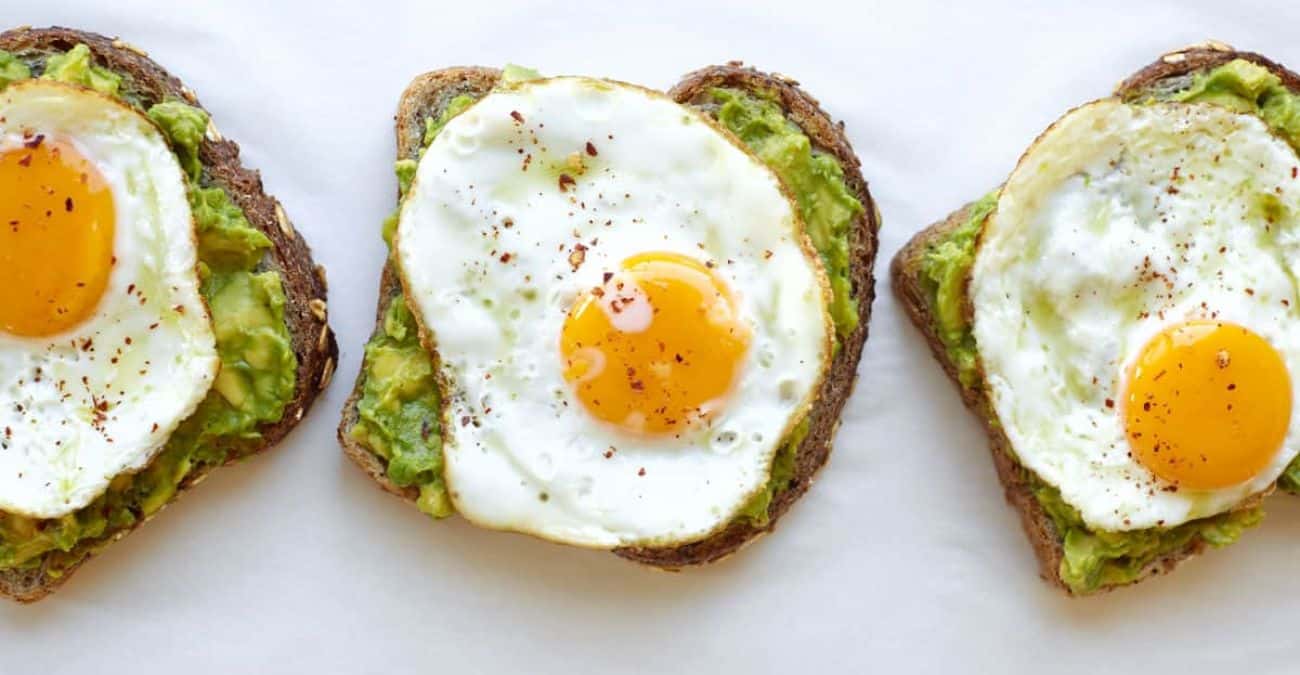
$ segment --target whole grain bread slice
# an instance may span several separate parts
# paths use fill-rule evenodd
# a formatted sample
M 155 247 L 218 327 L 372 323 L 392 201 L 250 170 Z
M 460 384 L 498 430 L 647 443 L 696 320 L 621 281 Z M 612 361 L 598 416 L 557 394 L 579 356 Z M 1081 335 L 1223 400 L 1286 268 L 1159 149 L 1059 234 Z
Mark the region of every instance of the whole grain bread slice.
M 1000 426 L 990 401 L 981 387 L 963 387 L 959 381 L 957 368 L 939 336 L 932 297 L 925 288 L 922 273 L 922 262 L 926 252 L 970 219 L 972 202 L 916 234 L 894 257 L 891 264 L 892 288 L 911 320 L 923 334 L 934 356 L 961 393 L 964 403 L 984 424 L 995 467 L 1007 500 L 1016 511 L 1038 559 L 1041 577 L 1068 593 L 1075 594 L 1059 575 L 1064 552 L 1062 535 L 1032 492 L 1026 472 L 1014 459 L 1011 443 Z M 1195 73 L 1241 58 L 1261 65 L 1278 75 L 1289 89 L 1300 91 L 1300 77 L 1258 54 L 1236 51 L 1222 43 L 1209 42 L 1168 53 L 1118 84 L 1114 94 L 1122 99 L 1131 100 L 1187 87 Z M 1205 551 L 1207 542 L 1194 536 L 1184 548 L 1154 560 L 1143 568 L 1133 584 L 1158 574 L 1170 572 L 1183 561 Z M 968 303 L 964 310 L 969 318 L 974 315 Z M 1109 591 L 1119 586 L 1102 586 L 1098 591 Z
M 254 453 L 260 453 L 279 442 L 302 420 L 321 391 L 330 383 L 337 360 L 337 344 L 327 321 L 326 280 L 323 268 L 314 264 L 308 245 L 296 230 L 278 201 L 264 192 L 259 173 L 242 165 L 238 146 L 210 126 L 200 149 L 200 159 L 210 184 L 222 186 L 251 222 L 274 243 L 259 268 L 280 273 L 286 298 L 285 317 L 298 363 L 294 395 L 279 421 L 260 426 L 262 441 Z M 88 45 L 95 63 L 123 76 L 122 92 L 129 99 L 146 107 L 171 97 L 201 108 L 196 94 L 147 56 L 144 51 L 121 40 L 59 26 L 40 30 L 24 27 L 0 33 L 0 49 L 42 63 L 49 55 L 68 51 L 78 44 Z M 83 559 L 58 574 L 50 574 L 45 562 L 31 569 L 0 571 L 0 594 L 24 603 L 39 600 L 55 590 L 105 545 L 120 539 L 157 512 L 125 529 L 107 533 Z M 203 480 L 213 466 L 187 474 L 172 500 Z
M 725 558 L 774 528 L 775 524 L 807 490 L 818 470 L 826 463 L 843 406 L 851 394 L 869 322 L 874 292 L 873 266 L 876 254 L 880 215 L 860 171 L 860 163 L 845 134 L 843 123 L 833 122 L 816 101 L 789 78 L 762 72 L 735 62 L 691 72 L 667 93 L 672 99 L 712 115 L 717 110 L 709 91 L 716 87 L 740 89 L 774 100 L 811 140 L 814 150 L 834 156 L 843 168 L 847 186 L 864 206 L 864 213 L 853 222 L 850 233 L 850 271 L 854 298 L 858 302 L 859 322 L 854 332 L 843 339 L 810 415 L 810 431 L 797 450 L 795 475 L 787 488 L 779 492 L 769 505 L 767 525 L 756 526 L 745 520 L 736 520 L 722 531 L 700 541 L 674 547 L 652 548 L 619 548 L 613 552 L 620 557 L 659 568 L 673 570 L 712 562 Z M 453 68 L 419 75 L 402 95 L 396 119 L 398 158 L 417 158 L 426 119 L 438 117 L 453 98 L 461 94 L 482 97 L 496 84 L 500 71 L 482 68 Z M 362 394 L 363 372 L 344 410 L 338 436 L 346 454 L 386 490 L 413 502 L 418 496 L 417 488 L 402 488 L 387 478 L 385 461 L 348 434 L 357 421 L 357 404 Z M 402 290 L 390 263 L 386 264 L 381 282 L 376 331 L 389 301 Z

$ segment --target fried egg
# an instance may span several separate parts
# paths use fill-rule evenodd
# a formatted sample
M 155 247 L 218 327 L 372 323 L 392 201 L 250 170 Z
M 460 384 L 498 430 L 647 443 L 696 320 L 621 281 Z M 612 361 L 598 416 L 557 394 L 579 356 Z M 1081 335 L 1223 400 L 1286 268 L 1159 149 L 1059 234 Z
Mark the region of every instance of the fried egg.
M 214 334 L 199 290 L 195 233 L 180 166 L 161 133 L 146 117 L 117 100 L 74 86 L 34 80 L 8 86 L 0 98 L 0 510 L 41 518 L 60 517 L 85 506 L 104 491 L 115 476 L 144 467 L 208 391 L 218 367 Z
M 623 84 L 580 78 L 560 78 L 520 84 L 493 92 L 447 124 L 424 154 L 400 215 L 394 251 L 408 299 L 421 324 L 426 345 L 436 351 L 444 402 L 445 479 L 456 510 L 476 524 L 593 548 L 682 542 L 701 538 L 723 527 L 767 483 L 776 449 L 806 414 L 833 350 L 826 276 L 782 185 L 770 170 L 706 118 L 656 93 Z
M 1003 189 L 980 239 L 968 289 L 974 312 L 974 333 L 992 404 L 1020 462 L 1058 490 L 1090 527 L 1108 532 L 1170 526 L 1231 509 L 1270 488 L 1300 448 L 1295 410 L 1300 359 L 1296 274 L 1300 267 L 1300 186 L 1297 153 L 1257 118 L 1210 105 L 1159 103 L 1138 106 L 1105 99 L 1074 110 L 1051 127 L 1024 156 Z

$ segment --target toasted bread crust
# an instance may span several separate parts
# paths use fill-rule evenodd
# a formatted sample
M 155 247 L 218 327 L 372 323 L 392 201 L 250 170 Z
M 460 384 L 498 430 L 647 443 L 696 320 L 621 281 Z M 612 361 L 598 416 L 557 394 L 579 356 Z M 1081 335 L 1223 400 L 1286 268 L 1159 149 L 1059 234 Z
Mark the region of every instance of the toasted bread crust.
M 962 388 L 957 370 L 938 334 L 934 311 L 922 280 L 922 260 L 928 249 L 945 238 L 970 217 L 970 203 L 940 221 L 919 232 L 896 254 L 891 263 L 891 286 L 911 320 L 923 334 L 934 356 L 961 394 L 965 404 L 981 421 L 988 437 L 995 467 L 1007 500 L 1020 515 L 1021 522 L 1038 559 L 1041 577 L 1068 593 L 1074 594 L 1061 578 L 1059 572 L 1064 553 L 1062 539 L 1051 519 L 1031 491 L 1025 472 L 1014 460 L 1010 441 L 1000 427 L 993 424 L 996 415 L 983 388 Z M 1188 75 L 1241 57 L 1265 67 L 1279 76 L 1289 89 L 1300 91 L 1300 77 L 1260 55 L 1236 51 L 1217 42 L 1168 53 L 1123 81 L 1115 89 L 1115 96 L 1129 100 L 1171 87 L 1185 87 Z M 1208 545 L 1199 538 L 1194 538 L 1184 548 L 1154 561 L 1142 570 L 1133 584 L 1158 574 L 1170 572 L 1181 562 L 1203 552 Z M 1110 591 L 1119 586 L 1101 587 L 1098 592 Z
M 200 159 L 211 182 L 224 188 L 250 221 L 275 244 L 260 268 L 280 273 L 286 298 L 285 317 L 298 363 L 294 394 L 280 421 L 259 427 L 263 440 L 257 454 L 273 446 L 301 421 L 320 392 L 329 384 L 337 361 L 337 344 L 327 322 L 326 283 L 323 269 L 313 263 L 309 246 L 295 230 L 278 201 L 264 192 L 259 173 L 241 165 L 238 145 L 221 137 L 212 126 L 200 149 Z M 179 98 L 194 106 L 200 106 L 196 96 L 177 79 L 135 47 L 119 40 L 73 29 L 55 27 L 46 29 L 21 28 L 0 33 L 0 48 L 24 58 L 64 52 L 80 43 L 88 45 L 96 63 L 124 76 L 123 91 L 147 106 L 168 98 Z M 63 584 L 79 567 L 98 553 L 97 549 L 58 576 L 47 575 L 45 563 L 35 569 L 0 571 L 0 594 L 25 603 L 40 600 Z M 187 475 L 172 500 L 203 480 L 211 468 Z M 111 535 L 113 542 L 124 536 L 153 515 Z
M 698 542 L 668 548 L 620 548 L 613 552 L 623 558 L 665 569 L 677 569 L 712 562 L 726 557 L 773 528 L 777 521 L 808 488 L 817 470 L 825 464 L 843 407 L 852 391 L 859 358 L 866 337 L 874 291 L 873 265 L 876 253 L 879 213 L 859 170 L 859 162 L 844 133 L 843 125 L 832 122 L 815 101 L 791 80 L 734 64 L 705 68 L 688 75 L 667 94 L 679 102 L 709 112 L 709 89 L 721 85 L 772 95 L 810 138 L 817 150 L 834 155 L 842 165 L 848 187 L 863 204 L 865 213 L 853 223 L 850 238 L 852 283 L 859 310 L 859 327 L 843 341 L 812 409 L 810 431 L 796 454 L 796 473 L 789 487 L 776 496 L 769 508 L 769 524 L 756 528 L 747 522 L 736 521 L 720 532 Z M 428 73 L 417 78 L 402 96 L 397 117 L 398 157 L 414 158 L 418 151 L 425 118 L 439 114 L 451 98 L 461 93 L 485 94 L 495 83 L 499 71 L 479 68 L 455 68 Z M 397 487 L 387 478 L 383 460 L 348 436 L 357 419 L 356 405 L 362 395 L 363 374 L 345 407 L 339 437 L 346 454 L 387 491 L 412 501 L 419 495 L 415 489 Z M 389 300 L 400 292 L 400 284 L 389 263 L 385 268 L 381 285 L 376 331 Z

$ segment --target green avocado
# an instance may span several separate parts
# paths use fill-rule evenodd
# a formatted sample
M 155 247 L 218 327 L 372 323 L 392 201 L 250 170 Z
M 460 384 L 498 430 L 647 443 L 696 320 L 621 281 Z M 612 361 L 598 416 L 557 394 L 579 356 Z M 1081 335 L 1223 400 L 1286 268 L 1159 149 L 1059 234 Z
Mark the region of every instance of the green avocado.
M 1171 527 L 1122 532 L 1106 532 L 1089 529 L 1075 508 L 1065 502 L 1057 489 L 1022 467 L 1025 478 L 1038 502 L 1051 519 L 1062 541 L 1064 554 L 1059 570 L 1060 579 L 1075 593 L 1086 594 L 1103 587 L 1133 582 L 1147 565 L 1182 548 L 1196 537 L 1217 548 L 1232 543 L 1246 529 L 1260 523 L 1263 511 L 1257 507 L 1223 513 Z M 974 260 L 978 236 L 988 217 L 996 207 L 998 192 L 994 191 L 974 204 L 966 221 L 929 247 L 923 254 L 920 270 L 930 309 L 935 318 L 937 332 L 958 372 L 962 387 L 975 388 L 984 386 L 978 363 L 978 351 L 963 305 L 969 271 Z
M 417 324 L 403 297 L 399 295 L 391 300 L 385 312 L 381 328 L 365 347 L 365 377 L 360 400 L 357 405 L 358 420 L 349 434 L 388 461 L 387 474 L 393 483 L 401 487 L 417 486 L 420 494 L 417 504 L 426 513 L 439 518 L 451 515 L 453 511 L 443 479 L 439 393 L 435 383 L 432 362 L 419 340 Z
M 201 177 L 202 165 L 198 155 L 198 150 L 208 125 L 209 118 L 206 112 L 177 100 L 169 100 L 154 105 L 147 111 L 147 115 L 164 133 L 169 139 L 183 169 L 191 181 L 196 181 Z
M 89 48 L 83 44 L 79 44 L 68 52 L 50 56 L 45 63 L 45 69 L 40 78 L 80 85 L 110 96 L 117 96 L 122 80 L 121 76 L 105 68 L 93 65 Z
M 978 368 L 976 346 L 965 315 L 964 302 L 967 275 L 974 260 L 975 244 L 984 222 L 996 207 L 998 192 L 994 191 L 980 199 L 972 206 L 967 220 L 950 233 L 946 239 L 935 243 L 925 252 L 921 265 L 922 282 L 926 290 L 935 297 L 931 307 L 937 324 L 938 334 L 958 372 L 960 382 L 965 387 L 972 387 L 978 379 Z
M 388 461 L 387 477 L 399 486 L 419 486 L 421 510 L 435 517 L 445 517 L 454 512 L 443 481 L 438 392 L 430 359 L 419 343 L 416 324 L 403 298 L 398 295 L 387 307 L 382 327 L 366 346 L 358 421 L 349 434 Z M 809 235 L 825 263 L 833 292 L 831 312 L 839 338 L 849 335 L 857 326 L 858 312 L 849 277 L 849 230 L 864 208 L 849 189 L 841 166 L 832 156 L 812 151 L 810 139 L 786 117 L 776 103 L 735 89 L 713 89 L 719 120 L 780 176 L 793 192 Z M 760 528 L 768 524 L 768 506 L 780 491 L 786 489 L 794 476 L 797 451 L 810 426 L 805 418 L 777 450 L 768 484 L 747 503 L 737 516 Z M 469 108 L 476 99 L 462 94 L 450 100 L 440 115 L 426 119 L 422 147 L 427 147 L 452 118 Z M 403 198 L 414 179 L 419 153 L 416 158 L 399 160 L 394 166 Z M 507 83 L 539 78 L 537 72 L 513 66 L 506 68 Z M 384 239 L 390 246 L 398 218 L 396 211 L 383 222 Z
M 9 84 L 13 82 L 31 78 L 31 70 L 27 64 L 10 53 L 6 51 L 0 50 L 0 90 L 4 89 Z
M 83 509 L 58 519 L 39 520 L 0 512 L 0 569 L 35 568 L 44 562 L 48 575 L 57 576 L 112 540 L 113 534 L 158 511 L 192 472 L 243 456 L 261 444 L 260 425 L 278 421 L 294 393 L 297 362 L 284 316 L 285 295 L 279 273 L 255 271 L 273 243 L 251 224 L 223 188 L 205 183 L 197 152 L 207 125 L 206 113 L 178 101 L 166 101 L 143 111 L 163 132 L 187 175 L 190 201 L 197 233 L 201 292 L 210 309 L 221 367 L 213 387 L 192 415 L 181 423 L 157 457 L 138 473 L 118 475 L 102 496 Z M 85 85 L 116 96 L 121 77 L 89 63 L 89 50 L 81 44 L 69 52 L 48 58 L 44 77 Z M 0 55 L 0 73 L 19 72 Z
M 738 89 L 715 88 L 710 93 L 718 106 L 717 119 L 778 175 L 794 194 L 807 232 L 814 246 L 822 257 L 833 295 L 830 311 L 839 337 L 847 337 L 857 327 L 859 318 L 856 300 L 853 296 L 849 265 L 850 251 L 849 232 L 854 220 L 862 214 L 864 209 L 847 185 L 842 167 L 832 155 L 814 151 L 810 138 L 790 119 L 776 102 Z
M 1108 532 L 1092 530 L 1085 525 L 1078 511 L 1063 500 L 1058 490 L 1030 474 L 1030 484 L 1034 495 L 1051 519 L 1058 534 L 1062 536 L 1064 553 L 1059 572 L 1062 579 L 1076 593 L 1085 594 L 1106 586 L 1121 585 L 1137 581 L 1144 567 L 1152 562 L 1181 550 L 1194 539 L 1198 538 L 1216 548 L 1234 543 L 1245 530 L 1262 522 L 1264 513 L 1259 506 L 1229 512 L 1189 522 L 1170 528 L 1155 528 L 1125 532 Z
M 1190 88 L 1171 93 L 1167 98 L 1174 101 L 1207 103 L 1224 107 L 1239 113 L 1256 115 L 1294 148 L 1300 149 L 1300 98 L 1283 85 L 1280 77 L 1261 66 L 1243 59 L 1236 59 L 1213 69 L 1194 76 Z

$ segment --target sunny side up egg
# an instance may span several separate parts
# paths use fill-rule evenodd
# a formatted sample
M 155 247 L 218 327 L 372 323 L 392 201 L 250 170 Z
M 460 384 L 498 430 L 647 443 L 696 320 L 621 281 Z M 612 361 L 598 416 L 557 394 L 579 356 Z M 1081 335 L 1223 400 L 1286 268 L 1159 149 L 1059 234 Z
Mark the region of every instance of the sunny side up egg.
M 1300 428 L 1293 408 L 1300 365 L 1296 270 L 1300 270 L 1300 186 L 1297 153 L 1256 118 L 1209 105 L 1162 103 L 1136 106 L 1103 99 L 1067 114 L 1037 140 L 1007 181 L 979 242 L 970 282 L 975 336 L 993 405 L 1021 463 L 1060 491 L 1090 527 L 1110 532 L 1169 526 L 1229 510 L 1269 488 L 1300 449 Z
M 119 101 L 79 87 L 35 80 L 10 85 L 0 93 L 0 510 L 43 518 L 59 517 L 87 505 L 119 474 L 144 467 L 207 393 L 219 366 L 213 331 L 199 288 L 195 234 L 181 169 L 161 133 L 147 118 Z
M 406 293 L 440 366 L 444 408 L 445 479 L 457 511 L 476 524 L 593 548 L 690 542 L 720 529 L 767 483 L 776 449 L 806 413 L 827 368 L 833 342 L 825 273 L 780 182 L 770 170 L 704 117 L 656 93 L 622 84 L 582 78 L 557 78 L 515 85 L 493 92 L 447 124 L 424 154 L 401 213 L 394 247 Z

